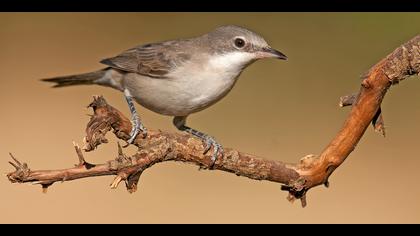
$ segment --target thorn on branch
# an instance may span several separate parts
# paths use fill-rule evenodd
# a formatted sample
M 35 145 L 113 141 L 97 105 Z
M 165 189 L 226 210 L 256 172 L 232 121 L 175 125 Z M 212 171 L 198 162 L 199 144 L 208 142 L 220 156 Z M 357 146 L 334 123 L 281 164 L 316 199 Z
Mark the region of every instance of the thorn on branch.
M 120 172 L 111 184 L 111 188 L 116 188 L 121 181 L 125 180 L 126 187 L 129 193 L 134 193 L 137 189 L 137 185 L 139 181 L 139 179 L 143 171 L 144 170 L 140 168 L 136 169 L 131 168 L 127 169 L 125 168 L 132 166 L 132 158 L 125 155 L 122 150 L 122 147 L 119 142 L 117 142 L 118 146 L 118 155 L 114 161 L 109 162 L 110 166 L 110 169 L 117 170 L 121 171 Z
M 29 170 L 28 166 L 26 163 L 22 163 L 14 157 L 12 153 L 9 153 L 10 157 L 12 158 L 14 162 L 10 161 L 9 162 L 15 169 L 15 171 L 7 174 L 8 179 L 13 183 L 18 182 L 23 182 L 28 175 L 29 177 L 30 169 Z
M 19 167 L 23 166 L 22 165 L 13 155 L 13 154 L 9 152 L 10 157 L 12 158 Z
M 143 171 L 144 170 L 140 170 L 134 174 L 130 175 L 128 178 L 126 182 L 126 186 L 127 190 L 129 193 L 133 193 L 137 191 L 137 186 L 141 175 Z
M 111 189 L 116 189 L 121 181 L 124 180 L 122 176 L 118 175 L 117 175 L 111 184 L 110 183 Z
M 285 198 L 291 203 L 295 203 L 293 202 L 297 199 L 296 198 L 294 195 L 289 192 L 288 196 Z M 286 191 L 286 189 L 282 189 L 284 188 L 281 189 Z M 283 185 L 282 187 L 284 187 Z
M 289 193 L 288 197 L 287 195 L 287 200 L 289 200 L 292 204 L 296 199 L 300 199 L 301 201 L 302 207 L 304 207 L 307 205 L 306 198 L 306 193 L 308 189 L 305 186 L 306 181 L 304 178 L 300 178 L 287 185 L 282 185 L 281 188 L 282 191 L 288 191 Z
M 87 163 L 84 157 L 81 149 L 77 143 L 73 141 L 73 144 L 79 160 L 79 163 L 76 165 L 74 165 L 80 167 L 84 166 L 87 169 L 89 169 L 95 166 L 94 164 Z
M 340 99 L 339 106 L 342 107 L 349 106 L 354 104 L 357 98 L 357 95 L 359 94 L 350 94 L 352 95 L 348 95 L 340 97 Z
M 48 187 L 52 185 L 52 183 L 43 183 L 41 184 L 42 188 L 42 191 L 45 195 L 47 193 Z
M 93 108 L 94 112 L 97 108 L 103 107 L 105 107 L 109 104 L 107 102 L 102 95 L 94 95 L 93 97 L 93 101 L 86 107 L 89 108 Z
M 15 167 L 16 171 L 19 170 L 19 166 L 16 164 L 10 161 L 8 161 L 11 165 Z
M 119 142 L 117 142 L 118 148 L 118 156 L 124 156 L 122 149 L 122 148 Z
M 381 110 L 381 108 L 380 106 L 377 112 L 372 120 L 372 124 L 373 126 L 375 131 L 379 133 L 384 137 L 385 137 L 385 129 L 383 117 Z
M 306 207 L 307 203 L 306 196 L 306 192 L 305 192 L 300 199 L 301 201 L 302 208 Z
M 78 166 L 83 166 L 86 162 L 80 148 L 76 142 L 74 141 L 73 140 L 73 144 L 76 152 L 78 156 L 79 162 Z

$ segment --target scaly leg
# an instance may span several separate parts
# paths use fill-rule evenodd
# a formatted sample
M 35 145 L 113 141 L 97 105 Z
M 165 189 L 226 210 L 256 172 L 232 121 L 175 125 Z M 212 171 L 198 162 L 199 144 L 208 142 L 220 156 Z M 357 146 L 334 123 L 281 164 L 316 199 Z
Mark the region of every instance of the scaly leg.
M 133 101 L 132 96 L 128 89 L 124 89 L 124 94 L 130 110 L 132 117 L 132 122 L 133 126 L 131 131 L 130 134 L 130 138 L 127 142 L 129 143 L 127 144 L 132 144 L 139 132 L 142 132 L 145 138 L 147 134 L 147 130 L 143 125 L 140 120 L 134 105 Z
M 205 144 L 205 149 L 204 154 L 206 154 L 210 149 L 213 145 L 214 150 L 213 154 L 211 158 L 212 162 L 212 166 L 215 164 L 217 156 L 220 154 L 223 155 L 223 147 L 212 137 L 208 135 L 185 125 L 187 116 L 178 116 L 173 118 L 173 123 L 179 130 L 187 132 L 201 139 Z

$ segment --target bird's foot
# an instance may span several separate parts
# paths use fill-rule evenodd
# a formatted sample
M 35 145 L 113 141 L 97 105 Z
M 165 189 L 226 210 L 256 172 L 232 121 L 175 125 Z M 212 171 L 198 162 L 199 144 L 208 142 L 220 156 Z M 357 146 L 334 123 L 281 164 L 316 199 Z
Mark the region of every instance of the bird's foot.
M 211 164 L 211 168 L 213 167 L 216 161 L 219 154 L 222 156 L 223 156 L 224 151 L 222 145 L 217 142 L 214 138 L 210 136 L 206 136 L 203 140 L 205 144 L 205 150 L 203 154 L 206 154 L 213 146 L 213 154 L 211 158 L 212 163 Z
M 141 133 L 143 138 L 145 138 L 147 135 L 147 131 L 146 127 L 142 124 L 140 120 L 137 118 L 138 119 L 134 119 L 132 123 L 133 123 L 131 132 L 130 133 L 130 137 L 127 141 L 127 145 L 124 147 L 127 147 L 130 143 L 131 145 L 140 133 Z
M 144 139 L 147 135 L 147 130 L 144 126 L 140 120 L 134 105 L 132 96 L 129 90 L 128 89 L 124 89 L 124 95 L 128 104 L 130 112 L 131 112 L 132 124 L 132 129 L 130 133 L 130 137 L 127 141 L 127 145 L 123 146 L 126 147 L 133 143 L 137 136 L 140 132 L 143 134 Z

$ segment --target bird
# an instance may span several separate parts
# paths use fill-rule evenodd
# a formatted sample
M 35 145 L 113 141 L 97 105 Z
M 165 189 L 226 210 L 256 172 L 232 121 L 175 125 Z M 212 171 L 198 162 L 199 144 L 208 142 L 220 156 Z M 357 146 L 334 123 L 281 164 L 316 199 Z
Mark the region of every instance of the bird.
M 64 87 L 76 85 L 99 85 L 109 87 L 121 91 L 124 95 L 131 113 L 132 129 L 127 143 L 131 145 L 138 135 L 147 136 L 147 130 L 140 118 L 135 107 L 134 101 L 143 107 L 159 114 L 173 117 L 173 124 L 178 130 L 186 132 L 203 140 L 205 155 L 213 146 L 213 153 L 210 158 L 213 166 L 219 155 L 223 156 L 223 148 L 214 137 L 187 126 L 186 122 L 189 115 L 203 110 L 221 100 L 231 91 L 244 69 L 257 60 L 265 58 L 272 58 L 287 60 L 287 56 L 281 52 L 271 47 L 262 36 L 247 28 L 235 25 L 222 25 L 205 34 L 194 37 L 163 41 L 139 45 L 124 51 L 117 55 L 100 61 L 104 68 L 92 72 L 41 79 L 44 81 L 54 83 L 53 87 Z

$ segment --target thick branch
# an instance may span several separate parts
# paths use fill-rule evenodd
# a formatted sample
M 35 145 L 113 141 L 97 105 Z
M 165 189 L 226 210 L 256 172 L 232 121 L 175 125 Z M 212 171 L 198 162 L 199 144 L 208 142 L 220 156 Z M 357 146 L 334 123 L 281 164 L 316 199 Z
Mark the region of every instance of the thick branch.
M 409 76 L 420 72 L 420 36 L 417 36 L 397 49 L 370 69 L 363 78 L 359 93 L 341 100 L 341 106 L 352 105 L 351 111 L 342 128 L 320 155 L 308 155 L 300 160 L 297 164 L 288 164 L 278 161 L 272 161 L 231 149 L 226 149 L 224 155 L 218 158 L 213 168 L 258 180 L 266 180 L 284 184 L 281 188 L 289 192 L 288 199 L 292 201 L 297 198 L 302 200 L 302 206 L 306 205 L 306 193 L 310 188 L 323 184 L 328 185 L 328 179 L 331 174 L 347 157 L 354 149 L 368 127 L 369 123 L 373 122 L 375 129 L 383 124 L 380 105 L 388 88 Z M 25 163 L 21 163 L 12 156 L 15 162 L 10 162 L 17 170 L 6 175 L 11 182 L 33 182 L 41 184 L 45 189 L 55 182 L 104 175 L 117 175 L 110 187 L 115 188 L 120 182 L 124 181 L 129 192 L 135 192 L 142 172 L 156 163 L 167 161 L 179 161 L 197 164 L 202 168 L 210 168 L 211 160 L 211 153 L 203 154 L 204 148 L 201 141 L 187 134 L 179 133 L 172 133 L 156 131 L 149 131 L 147 138 L 138 137 L 134 144 L 138 147 L 138 152 L 131 157 L 124 155 L 121 146 L 118 144 L 118 154 L 116 158 L 103 164 L 94 165 L 86 162 L 77 144 L 74 145 L 80 162 L 75 167 L 58 170 L 30 170 Z M 84 147 L 84 151 L 92 151 L 99 145 L 107 142 L 105 135 L 111 129 L 119 139 L 127 140 L 131 129 L 131 123 L 122 113 L 108 104 L 103 97 L 95 97 L 93 102 L 89 106 L 93 108 L 94 113 L 87 126 Z
M 373 127 L 375 131 L 379 133 L 383 136 L 385 137 L 385 129 L 383 117 L 381 108 L 380 106 L 378 110 L 376 113 L 371 122 Z M 356 102 L 358 94 L 352 94 L 350 95 L 342 96 L 340 99 L 339 106 L 341 107 L 350 106 L 354 104 Z

